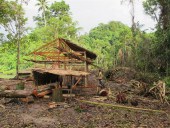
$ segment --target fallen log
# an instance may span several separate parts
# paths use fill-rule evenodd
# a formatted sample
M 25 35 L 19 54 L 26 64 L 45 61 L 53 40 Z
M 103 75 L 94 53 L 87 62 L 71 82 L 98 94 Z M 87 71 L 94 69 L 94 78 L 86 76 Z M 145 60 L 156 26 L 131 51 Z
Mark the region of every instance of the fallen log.
M 41 98 L 48 94 L 52 93 L 52 90 L 46 90 L 37 94 L 37 97 Z
M 21 90 L 4 90 L 6 91 L 1 91 L 0 93 L 0 97 L 11 98 L 25 98 L 33 93 L 31 91 Z
M 159 113 L 167 113 L 165 111 L 161 110 L 148 109 L 136 107 L 132 107 L 120 105 L 116 105 L 104 103 L 92 102 L 93 101 L 80 100 L 76 100 L 83 103 L 91 104 L 99 106 L 109 107 L 113 108 L 117 108 L 121 109 L 119 108 L 131 110 L 145 111 Z

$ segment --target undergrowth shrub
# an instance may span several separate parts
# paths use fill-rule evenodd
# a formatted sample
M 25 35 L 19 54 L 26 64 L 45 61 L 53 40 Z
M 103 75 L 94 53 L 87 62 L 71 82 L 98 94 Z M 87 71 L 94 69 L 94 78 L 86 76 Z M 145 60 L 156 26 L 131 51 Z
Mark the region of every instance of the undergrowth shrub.
M 166 86 L 170 88 L 170 76 L 166 77 L 165 76 L 164 80 L 166 84 Z

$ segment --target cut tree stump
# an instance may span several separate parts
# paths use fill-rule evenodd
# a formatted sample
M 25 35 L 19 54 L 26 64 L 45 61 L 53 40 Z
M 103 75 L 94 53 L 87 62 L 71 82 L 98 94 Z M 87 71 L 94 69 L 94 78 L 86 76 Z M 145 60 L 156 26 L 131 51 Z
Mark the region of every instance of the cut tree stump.
M 54 102 L 62 102 L 63 101 L 62 88 L 56 88 L 53 90 L 52 99 Z
M 99 96 L 107 96 L 108 95 L 108 91 L 104 89 L 103 89 L 99 92 Z

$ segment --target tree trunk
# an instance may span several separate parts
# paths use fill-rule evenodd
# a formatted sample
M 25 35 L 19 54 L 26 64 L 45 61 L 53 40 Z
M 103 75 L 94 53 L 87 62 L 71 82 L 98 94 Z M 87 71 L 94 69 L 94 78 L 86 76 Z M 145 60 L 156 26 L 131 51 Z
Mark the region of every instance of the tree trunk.
M 17 56 L 16 69 L 16 78 L 19 79 L 19 68 L 20 54 L 20 42 L 18 38 L 17 41 Z
M 7 90 L 0 92 L 0 97 L 11 98 L 26 98 L 26 97 L 31 95 L 33 93 L 31 91 L 19 90 Z
M 43 12 L 44 24 L 46 28 L 46 19 L 45 12 L 45 8 L 43 8 Z
M 20 14 L 18 18 L 19 18 L 18 20 L 18 26 L 17 39 L 17 57 L 16 70 L 16 78 L 19 79 L 19 70 L 20 56 L 20 44 L 21 30 L 21 26 L 20 22 L 21 22 L 19 19 L 20 19 Z M 21 4 L 22 6 L 22 3 Z

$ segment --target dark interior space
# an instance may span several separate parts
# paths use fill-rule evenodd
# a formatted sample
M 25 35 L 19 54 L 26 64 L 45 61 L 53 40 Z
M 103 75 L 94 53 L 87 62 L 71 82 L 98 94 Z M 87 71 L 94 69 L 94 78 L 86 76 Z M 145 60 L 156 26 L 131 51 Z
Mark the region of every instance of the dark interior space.
M 33 71 L 33 74 L 35 85 L 43 85 L 51 83 L 57 82 L 59 78 L 59 76 L 54 74 L 48 73 L 42 73 L 35 71 Z

